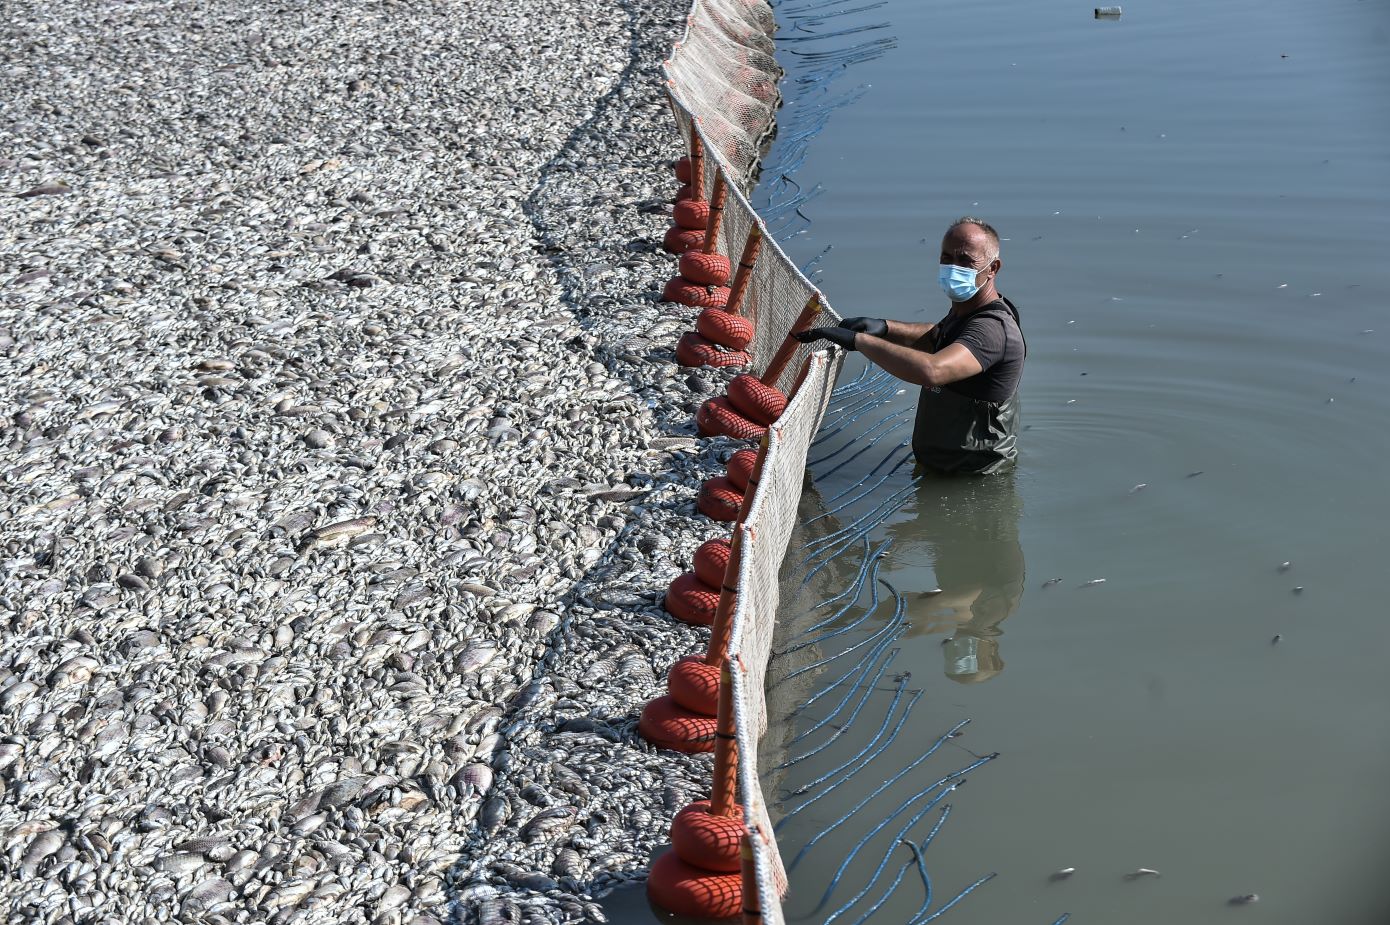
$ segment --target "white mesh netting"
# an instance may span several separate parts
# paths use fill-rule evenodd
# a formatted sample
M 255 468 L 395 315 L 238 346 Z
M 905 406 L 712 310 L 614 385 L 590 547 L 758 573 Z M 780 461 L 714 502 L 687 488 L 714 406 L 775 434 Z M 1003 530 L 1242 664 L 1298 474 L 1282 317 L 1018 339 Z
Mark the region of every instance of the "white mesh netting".
M 746 196 L 773 122 L 781 71 L 772 56 L 773 11 L 763 0 L 694 0 L 685 32 L 664 68 L 673 111 L 688 147 L 697 134 L 704 147 L 703 198 L 713 199 L 717 173 L 724 175 L 728 193 L 720 222 L 718 250 L 736 264 L 755 224 L 762 233 L 762 249 L 751 275 L 742 311 L 754 324 L 755 336 L 748 348 L 755 373 L 762 374 L 807 306 L 820 313 L 810 325 L 832 324 L 840 319 L 766 231 Z M 738 754 L 740 799 L 748 825 L 762 917 L 775 925 L 783 923 L 780 900 L 786 880 L 760 784 L 757 762 L 759 740 L 768 723 L 764 684 L 778 609 L 778 577 L 796 517 L 808 447 L 826 410 L 840 360 L 800 344 L 774 384 L 786 394 L 803 380 L 782 416 L 769 430 L 769 444 L 757 490 L 741 533 L 742 555 L 729 652 Z

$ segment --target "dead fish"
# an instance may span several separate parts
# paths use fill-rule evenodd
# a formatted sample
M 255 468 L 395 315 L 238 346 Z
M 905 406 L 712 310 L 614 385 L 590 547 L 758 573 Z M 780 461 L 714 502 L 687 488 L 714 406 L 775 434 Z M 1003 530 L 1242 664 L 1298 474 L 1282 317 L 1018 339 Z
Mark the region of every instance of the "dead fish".
M 1275 634 L 1271 640 L 1271 645 L 1278 644 L 1282 638 L 1282 634 Z
M 1277 566 L 1277 571 L 1281 573 L 1286 572 L 1291 569 L 1292 565 L 1292 561 L 1285 561 Z
M 1157 870 L 1146 868 L 1139 868 L 1133 872 L 1124 875 L 1124 879 L 1129 880 L 1135 880 L 1140 879 L 1146 876 L 1160 877 L 1161 873 Z
M 1138 492 L 1147 487 L 1147 483 L 1138 483 L 1129 490 L 1129 494 L 1133 494 Z
M 1304 586 L 1296 586 L 1292 589 L 1292 593 L 1297 594 L 1301 594 L 1304 590 Z
M 1063 578 L 1058 577 L 1049 579 L 1042 583 L 1042 587 L 1045 588 L 1055 585 L 1063 581 Z
M 1076 872 L 1076 868 L 1072 867 L 1066 867 L 1056 871 L 1050 876 L 1050 880 L 1055 882 L 1067 879 Z
M 1192 478 L 1202 475 L 1204 470 L 1199 470 L 1188 473 L 1184 478 Z
M 1085 581 L 1081 587 L 1090 587 L 1102 584 L 1106 582 L 1106 578 L 1098 578 Z
M 540 836 L 564 826 L 571 821 L 578 811 L 573 806 L 562 806 L 543 810 L 531 818 L 523 827 L 520 833 L 521 840 L 529 842 Z
M 1259 901 L 1259 895 L 1252 893 L 1234 896 L 1228 900 L 1228 905 L 1242 905 L 1251 904 Z
M 26 877 L 34 875 L 44 859 L 57 852 L 62 847 L 64 839 L 59 831 L 49 830 L 39 834 L 30 842 L 21 859 L 21 874 Z
M 479 814 L 480 821 L 485 833 L 490 836 L 496 833 L 506 821 L 510 814 L 510 806 L 505 797 L 497 796 L 484 801 Z
M 57 195 L 65 195 L 72 192 L 71 187 L 64 184 L 54 183 L 56 184 L 45 184 L 33 187 L 23 192 L 15 194 L 17 198 L 33 198 L 42 196 Z
M 376 525 L 376 518 L 371 516 L 341 521 L 315 529 L 311 534 L 312 543 L 321 546 L 333 546 L 345 543 L 352 538 L 370 530 Z

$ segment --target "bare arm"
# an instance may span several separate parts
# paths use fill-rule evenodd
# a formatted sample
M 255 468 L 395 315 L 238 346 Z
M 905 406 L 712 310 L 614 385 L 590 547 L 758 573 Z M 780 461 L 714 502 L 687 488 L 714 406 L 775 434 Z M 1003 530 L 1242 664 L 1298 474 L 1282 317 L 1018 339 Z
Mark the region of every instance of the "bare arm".
M 869 359 L 899 379 L 918 385 L 939 386 L 969 378 L 983 371 L 978 359 L 963 344 L 953 343 L 934 354 L 860 332 L 855 338 L 854 346 Z M 889 336 L 893 337 L 900 322 L 890 322 Z

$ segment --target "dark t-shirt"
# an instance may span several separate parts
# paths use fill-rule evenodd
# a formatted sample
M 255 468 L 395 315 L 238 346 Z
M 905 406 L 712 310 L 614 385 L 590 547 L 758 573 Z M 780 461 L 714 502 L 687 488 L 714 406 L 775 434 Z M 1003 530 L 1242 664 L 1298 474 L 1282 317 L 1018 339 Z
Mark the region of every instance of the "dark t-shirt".
M 934 353 L 953 343 L 962 343 L 980 363 L 983 372 L 943 387 L 973 399 L 1000 403 L 1014 395 L 1023 371 L 1026 349 L 1023 337 L 1009 304 L 1001 298 L 963 317 L 948 314 L 918 346 Z

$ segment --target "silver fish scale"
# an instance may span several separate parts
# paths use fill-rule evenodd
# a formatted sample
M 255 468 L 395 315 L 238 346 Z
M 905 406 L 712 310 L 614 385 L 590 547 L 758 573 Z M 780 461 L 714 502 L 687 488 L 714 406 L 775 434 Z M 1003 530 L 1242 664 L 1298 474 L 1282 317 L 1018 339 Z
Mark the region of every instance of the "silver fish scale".
M 0 307 L 0 563 L 7 631 L 0 649 L 0 710 L 17 737 L 0 743 L 0 825 L 10 877 L 0 878 L 0 904 L 37 920 L 289 921 L 301 917 L 429 924 L 455 890 L 480 882 L 476 920 L 495 923 L 599 921 L 588 892 L 638 865 L 665 836 L 664 781 L 700 779 L 701 760 L 636 748 L 629 717 L 656 682 L 654 653 L 694 651 L 701 636 L 660 613 L 659 591 L 710 532 L 707 521 L 664 504 L 720 466 L 717 450 L 669 433 L 686 422 L 693 391 L 668 361 L 678 321 L 643 293 L 670 272 L 668 257 L 626 245 L 660 236 L 664 218 L 631 206 L 669 198 L 676 146 L 656 69 L 687 12 L 687 0 L 657 0 L 612 18 L 574 0 L 520 12 L 500 0 L 399 11 L 377 4 L 276 9 L 252 3 L 131 7 L 117 21 L 99 0 L 15 6 L 0 52 L 25 66 L 0 70 L 2 98 L 41 101 L 10 118 L 4 163 L 20 196 L 0 197 L 5 298 Z M 489 876 L 484 860 L 513 864 L 512 877 Z M 189 99 L 219 99 L 186 119 Z M 593 723 L 562 733 L 556 717 Z

